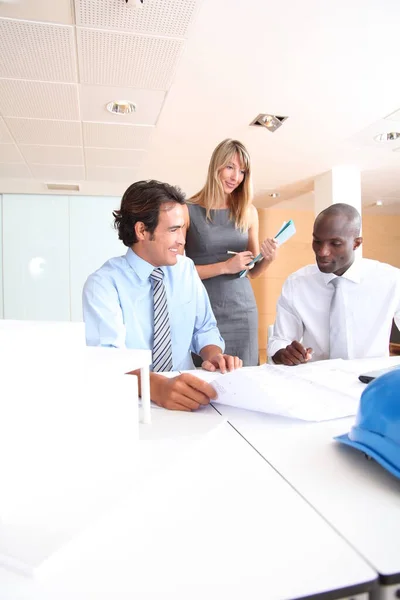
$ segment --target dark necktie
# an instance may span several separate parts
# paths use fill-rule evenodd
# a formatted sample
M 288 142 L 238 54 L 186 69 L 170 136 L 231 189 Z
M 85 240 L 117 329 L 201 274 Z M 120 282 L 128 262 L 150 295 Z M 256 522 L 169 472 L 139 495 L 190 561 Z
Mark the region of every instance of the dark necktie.
M 153 362 L 152 367 L 153 372 L 168 371 L 172 371 L 172 352 L 168 308 L 165 287 L 163 281 L 164 274 L 161 268 L 159 267 L 154 269 L 150 276 L 153 285 L 154 327 L 152 358 Z

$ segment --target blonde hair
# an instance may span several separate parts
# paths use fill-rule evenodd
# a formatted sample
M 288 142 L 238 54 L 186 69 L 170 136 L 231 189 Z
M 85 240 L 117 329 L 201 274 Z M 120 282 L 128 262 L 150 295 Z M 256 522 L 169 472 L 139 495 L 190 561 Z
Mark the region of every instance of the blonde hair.
M 225 139 L 215 149 L 211 157 L 209 165 L 206 183 L 202 190 L 193 196 L 189 201 L 195 204 L 199 204 L 205 207 L 206 211 L 206 218 L 211 220 L 210 214 L 212 209 L 220 207 L 225 201 L 225 194 L 222 183 L 219 177 L 221 170 L 225 168 L 235 155 L 238 155 L 239 161 L 241 166 L 245 171 L 244 177 L 241 183 L 228 197 L 228 202 L 230 213 L 230 219 L 235 222 L 235 227 L 245 232 L 249 226 L 249 209 L 252 198 L 251 166 L 249 153 L 243 144 L 237 140 Z

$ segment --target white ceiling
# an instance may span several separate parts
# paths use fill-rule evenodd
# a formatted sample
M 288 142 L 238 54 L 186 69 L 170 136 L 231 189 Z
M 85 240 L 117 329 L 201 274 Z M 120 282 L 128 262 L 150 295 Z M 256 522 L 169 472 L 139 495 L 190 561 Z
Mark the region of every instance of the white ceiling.
M 384 144 L 373 141 L 375 134 L 400 130 L 400 89 L 398 38 L 399 0 L 338 0 L 329 3 L 318 0 L 282 0 L 278 5 L 270 0 L 144 0 L 143 6 L 130 8 L 121 0 L 0 0 L 0 192 L 46 193 L 45 183 L 79 183 L 81 194 L 120 195 L 131 181 L 144 178 L 156 178 L 180 185 L 189 196 L 204 184 L 209 159 L 214 146 L 225 137 L 236 137 L 247 145 L 252 157 L 257 206 L 289 205 L 312 209 L 313 177 L 338 164 L 357 164 L 362 172 L 363 201 L 366 210 L 400 214 L 400 141 Z M 275 133 L 248 125 L 261 111 L 290 117 Z M 105 103 L 126 98 L 137 104 L 136 112 L 126 116 L 107 113 Z M 372 206 L 377 199 L 385 201 L 382 210 Z M 268 193 L 279 190 L 280 198 L 273 201 Z

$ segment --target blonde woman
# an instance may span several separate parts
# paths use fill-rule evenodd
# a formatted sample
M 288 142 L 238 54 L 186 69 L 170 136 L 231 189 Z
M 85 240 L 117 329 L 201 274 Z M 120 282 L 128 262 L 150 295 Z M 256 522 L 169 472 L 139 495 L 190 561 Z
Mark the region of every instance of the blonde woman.
M 212 154 L 206 183 L 202 190 L 189 200 L 186 209 L 186 253 L 194 262 L 200 277 L 208 292 L 213 310 L 222 336 L 225 340 L 227 353 L 242 358 L 244 366 L 258 365 L 258 318 L 256 302 L 249 279 L 257 277 L 267 269 L 276 256 L 277 244 L 273 239 L 266 239 L 259 248 L 259 229 L 258 214 L 252 203 L 251 190 L 251 168 L 249 155 L 245 147 L 239 141 L 226 139 L 217 146 Z M 250 270 L 248 264 L 260 251 L 264 258 Z M 239 272 L 247 268 L 248 273 L 247 277 L 239 278 Z

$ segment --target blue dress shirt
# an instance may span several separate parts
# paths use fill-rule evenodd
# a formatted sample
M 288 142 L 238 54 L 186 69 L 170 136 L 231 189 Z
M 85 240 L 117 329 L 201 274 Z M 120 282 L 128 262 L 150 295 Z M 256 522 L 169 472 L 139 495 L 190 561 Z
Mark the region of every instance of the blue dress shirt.
M 137 349 L 153 349 L 153 293 L 150 276 L 154 266 L 145 261 L 128 248 L 127 255 L 110 259 L 87 279 L 83 291 L 83 313 L 85 324 L 87 345 Z M 190 351 L 197 353 L 207 345 L 213 344 L 224 350 L 225 345 L 218 329 L 208 296 L 191 259 L 184 256 L 178 256 L 177 265 L 162 267 L 167 298 L 170 323 L 173 363 L 173 370 L 194 369 Z

